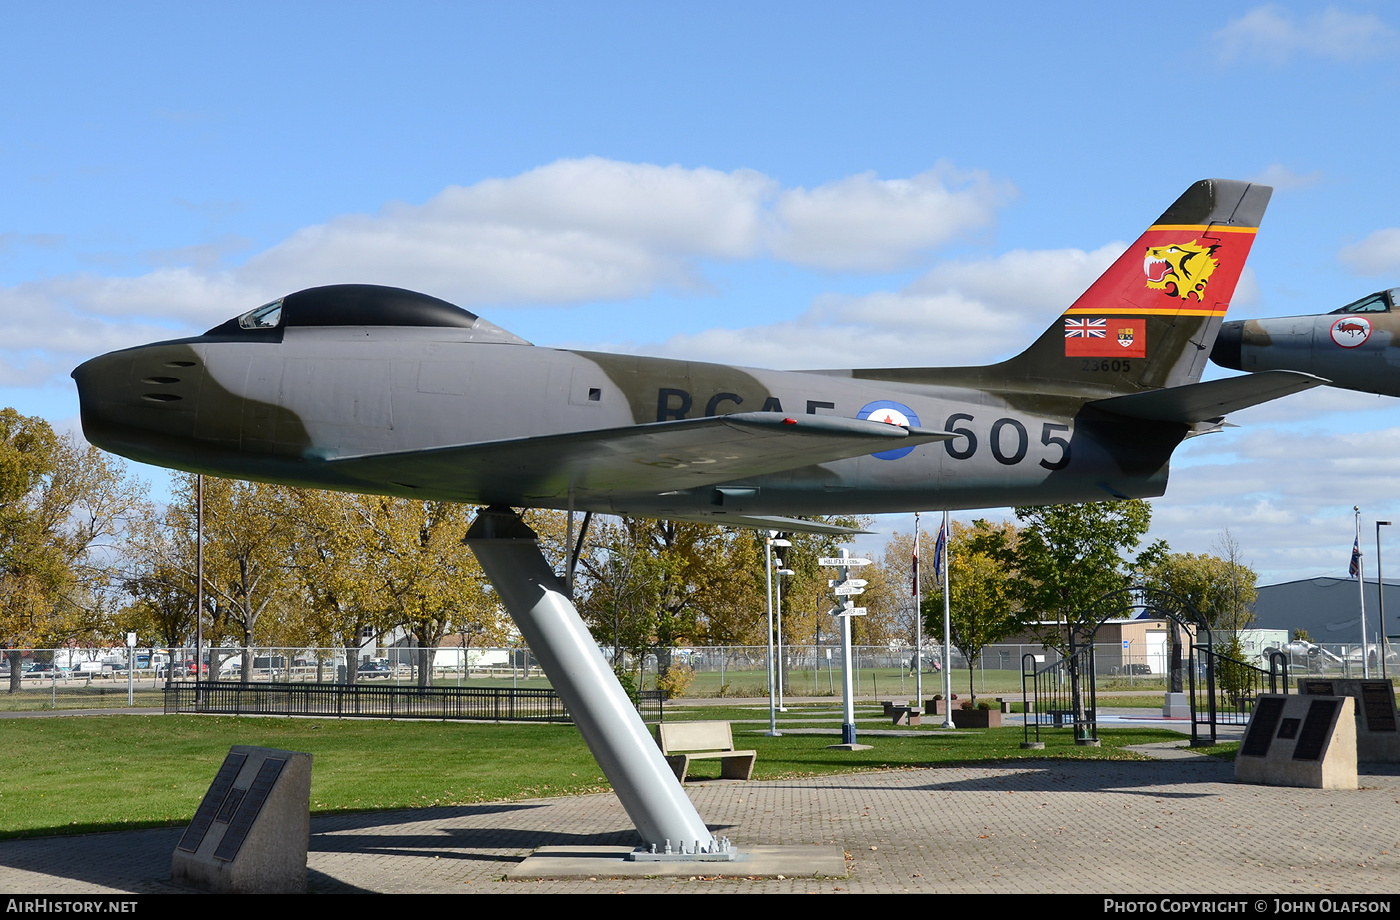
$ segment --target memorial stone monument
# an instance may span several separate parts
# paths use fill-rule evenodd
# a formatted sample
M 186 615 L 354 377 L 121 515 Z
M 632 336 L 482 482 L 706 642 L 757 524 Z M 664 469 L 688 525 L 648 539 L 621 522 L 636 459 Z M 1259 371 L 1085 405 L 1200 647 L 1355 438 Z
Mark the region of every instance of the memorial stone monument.
M 1398 720 L 1394 685 L 1388 680 L 1358 679 L 1326 679 L 1302 678 L 1298 680 L 1299 695 L 1344 696 L 1353 698 L 1355 707 L 1358 762 L 1400 763 L 1400 720 Z
M 232 747 L 175 850 L 172 861 L 172 881 L 216 893 L 302 893 L 306 891 L 311 754 L 248 746 Z
M 1270 785 L 1346 790 L 1358 788 L 1354 702 L 1350 696 L 1302 696 L 1278 694 L 1260 694 L 1235 761 L 1235 776 L 1238 781 Z

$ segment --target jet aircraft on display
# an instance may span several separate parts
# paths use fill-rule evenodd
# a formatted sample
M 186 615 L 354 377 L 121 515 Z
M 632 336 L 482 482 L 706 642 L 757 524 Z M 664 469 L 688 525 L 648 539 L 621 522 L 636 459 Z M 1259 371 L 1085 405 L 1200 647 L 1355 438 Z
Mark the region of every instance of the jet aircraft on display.
M 1208 383 L 1199 381 L 1272 190 L 1228 179 L 1196 182 L 1022 354 L 988 366 L 783 371 L 537 346 L 443 299 L 393 288 L 356 284 L 312 288 L 287 295 L 195 336 L 112 352 L 75 369 L 85 434 L 97 446 L 143 462 L 214 475 L 314 487 L 501 506 L 554 508 L 779 529 L 826 529 L 789 515 L 858 514 L 1158 496 L 1165 490 L 1171 453 L 1186 437 L 1218 429 L 1226 413 L 1324 383 L 1307 374 L 1278 369 Z
M 1400 396 L 1400 314 L 1397 310 L 1400 288 L 1372 294 L 1328 314 L 1227 322 L 1223 325 L 1212 352 L 1212 361 L 1225 368 L 1255 372 L 1282 369 L 1300 371 L 1324 377 L 1331 386 L 1390 396 Z

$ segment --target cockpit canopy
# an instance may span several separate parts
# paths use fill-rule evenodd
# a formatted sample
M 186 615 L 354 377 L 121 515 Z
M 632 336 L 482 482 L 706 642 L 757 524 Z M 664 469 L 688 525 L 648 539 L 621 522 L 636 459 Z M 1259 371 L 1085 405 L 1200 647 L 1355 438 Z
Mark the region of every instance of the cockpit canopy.
M 435 297 L 398 288 L 363 284 L 340 284 L 302 290 L 251 310 L 210 330 L 206 335 L 246 335 L 273 332 L 280 336 L 280 329 L 298 326 L 410 326 L 473 328 L 479 320 L 475 314 Z
M 1372 294 L 1339 309 L 1332 311 L 1332 314 L 1357 314 L 1391 312 L 1400 296 L 1400 287 Z

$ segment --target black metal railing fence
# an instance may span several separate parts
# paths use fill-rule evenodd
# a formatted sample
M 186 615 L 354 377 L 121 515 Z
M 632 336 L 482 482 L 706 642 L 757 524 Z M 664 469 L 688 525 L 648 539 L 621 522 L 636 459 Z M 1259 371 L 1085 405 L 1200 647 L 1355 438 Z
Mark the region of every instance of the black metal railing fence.
M 165 712 L 240 715 L 314 716 L 346 718 L 421 719 L 450 720 L 572 722 L 571 716 L 554 689 L 522 688 L 469 688 L 297 683 L 245 683 L 226 681 L 175 684 L 165 691 Z M 664 719 L 664 695 L 658 691 L 641 691 L 637 705 L 644 722 L 658 722 Z
M 1198 724 L 1223 724 L 1244 725 L 1248 723 L 1260 693 L 1288 693 L 1289 676 L 1286 656 L 1276 653 L 1271 655 L 1270 668 L 1266 670 L 1198 645 L 1195 650 L 1198 662 L 1196 679 L 1192 681 L 1193 711 Z
M 1096 697 L 1093 681 L 1094 651 L 1092 645 L 1077 649 L 1076 654 L 1037 668 L 1036 655 L 1028 654 L 1022 656 L 1022 689 L 1024 718 L 1023 743 L 1042 742 L 1040 734 L 1042 728 L 1070 726 L 1076 739 L 1097 740 Z M 1088 700 L 1076 706 L 1076 695 L 1080 701 Z

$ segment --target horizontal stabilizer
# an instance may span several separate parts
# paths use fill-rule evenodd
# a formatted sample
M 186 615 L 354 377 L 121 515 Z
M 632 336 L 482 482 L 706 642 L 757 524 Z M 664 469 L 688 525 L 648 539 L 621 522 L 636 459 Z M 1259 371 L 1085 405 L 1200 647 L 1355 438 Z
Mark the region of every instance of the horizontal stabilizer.
M 694 419 L 674 420 L 617 428 L 401 452 L 329 459 L 327 465 L 341 475 L 445 495 L 459 496 L 458 500 L 522 504 L 574 494 L 648 491 L 660 493 L 715 484 L 951 438 L 953 434 L 859 419 L 809 415 L 788 416 L 772 412 L 752 412 Z
M 1143 420 L 1189 424 L 1218 419 L 1229 413 L 1328 383 L 1325 379 L 1301 372 L 1274 370 L 1246 375 L 1184 385 L 1097 400 L 1086 403 L 1086 407 L 1124 417 Z

